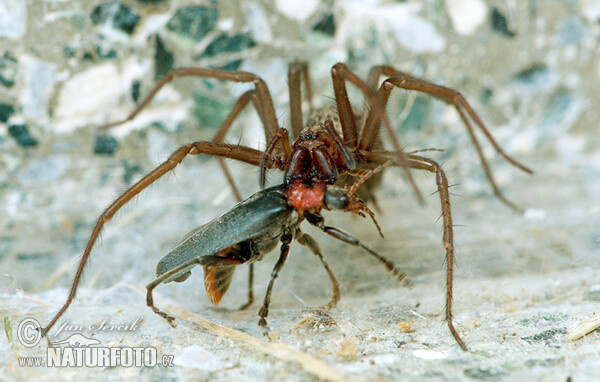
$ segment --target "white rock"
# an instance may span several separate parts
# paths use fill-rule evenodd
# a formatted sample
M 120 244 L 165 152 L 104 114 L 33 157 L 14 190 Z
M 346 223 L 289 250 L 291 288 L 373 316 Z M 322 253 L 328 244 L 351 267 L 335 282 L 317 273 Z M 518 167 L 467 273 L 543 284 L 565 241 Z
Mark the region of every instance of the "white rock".
M 445 46 L 445 41 L 432 24 L 416 15 L 419 9 L 412 4 L 396 4 L 376 5 L 358 2 L 348 2 L 343 5 L 342 16 L 337 33 L 341 42 L 351 44 L 355 46 L 370 43 L 364 41 L 365 36 L 370 35 L 372 29 L 377 30 L 378 35 L 382 38 L 392 39 L 415 54 L 441 52 Z
M 261 43 L 268 43 L 272 42 L 273 38 L 272 30 L 265 13 L 264 9 L 257 4 L 248 2 L 244 2 L 242 6 L 247 16 L 248 26 L 255 40 Z
M 543 209 L 538 209 L 530 208 L 525 211 L 524 216 L 526 219 L 533 220 L 543 220 L 547 217 L 547 212 Z
M 579 0 L 579 5 L 581 12 L 588 22 L 595 23 L 600 17 L 600 3 L 596 0 Z
M 413 351 L 413 355 L 418 358 L 429 360 L 438 360 L 443 359 L 448 357 L 448 354 L 445 352 L 429 350 L 419 349 L 421 350 L 417 350 Z
M 479 26 L 485 22 L 488 11 L 485 3 L 481 0 L 446 0 L 446 6 L 450 19 L 455 30 L 458 34 L 465 35 L 472 34 Z
M 26 28 L 26 6 L 27 2 L 22 0 L 0 0 L 0 36 L 16 39 L 21 37 L 25 34 Z
M 134 102 L 124 102 L 131 89 L 132 82 L 136 79 L 143 79 L 147 77 L 151 67 L 151 61 L 139 62 L 132 58 L 118 66 L 114 63 L 107 63 L 95 66 L 73 76 L 65 82 L 61 89 L 53 119 L 55 132 L 65 134 L 85 126 L 98 125 L 122 119 L 135 108 Z M 168 122 L 176 124 L 186 118 L 190 101 L 181 100 L 181 96 L 168 85 L 161 89 L 151 103 L 133 121 L 110 130 L 118 137 L 123 136 L 131 130 L 141 128 L 168 115 Z
M 300 1 L 294 0 L 276 0 L 276 5 L 279 11 L 286 16 L 292 19 L 300 21 L 304 21 L 311 15 L 312 15 L 317 8 L 319 3 L 317 0 L 304 0 Z
M 222 370 L 233 366 L 233 362 L 225 360 L 221 357 L 206 351 L 196 344 L 183 349 L 180 354 L 176 355 L 174 358 L 174 364 L 182 367 L 210 371 Z
M 29 55 L 23 55 L 19 60 L 24 68 L 25 88 L 21 96 L 21 102 L 23 106 L 23 112 L 26 116 L 36 118 L 45 117 L 47 113 L 49 98 L 55 84 L 56 66 L 52 63 L 41 60 L 36 57 Z

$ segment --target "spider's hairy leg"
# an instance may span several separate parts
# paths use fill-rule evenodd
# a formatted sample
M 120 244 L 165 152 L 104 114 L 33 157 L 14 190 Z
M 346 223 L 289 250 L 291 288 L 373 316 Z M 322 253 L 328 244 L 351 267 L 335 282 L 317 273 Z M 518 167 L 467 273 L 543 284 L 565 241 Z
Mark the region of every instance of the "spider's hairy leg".
M 493 137 L 491 133 L 471 106 L 458 91 L 411 76 L 390 66 L 374 66 L 370 71 L 368 81 L 371 86 L 376 86 L 381 76 L 387 76 L 380 88 L 379 93 L 383 103 L 387 104 L 391 90 L 395 87 L 427 94 L 446 103 L 455 107 L 468 132 L 478 154 L 482 166 L 495 195 L 506 205 L 517 211 L 522 211 L 519 207 L 505 198 L 499 189 L 495 181 L 490 167 L 484 155 L 480 144 L 475 134 L 471 119 L 500 155 L 510 163 L 525 172 L 532 175 L 533 171 L 507 154 Z M 369 150 L 373 145 L 380 123 L 375 115 L 376 111 L 370 110 L 359 146 L 363 150 Z
M 235 105 L 221 125 L 212 141 L 214 143 L 222 143 L 226 135 L 233 123 L 246 106 L 252 101 L 253 105 L 263 124 L 265 127 L 265 121 L 261 109 L 260 102 L 255 89 L 246 92 L 239 97 Z M 223 157 L 218 157 L 219 164 L 227 180 L 238 203 L 242 201 L 242 197 L 228 168 Z M 265 133 L 266 135 L 267 130 L 265 128 Z
M 260 170 L 259 185 L 261 189 L 265 187 L 266 181 L 266 172 L 269 165 L 275 158 L 273 155 L 278 144 L 281 140 L 281 144 L 284 155 L 284 157 L 280 164 L 282 169 L 288 159 L 292 152 L 289 140 L 288 131 L 284 128 L 280 128 L 267 148 L 266 148 L 262 158 L 260 166 Z
M 443 170 L 440 165 L 431 159 L 415 155 L 408 155 L 407 160 L 410 168 L 425 170 L 436 175 L 436 183 L 440 198 L 443 223 L 443 243 L 446 253 L 445 257 L 447 270 L 446 277 L 446 320 L 450 331 L 458 344 L 465 351 L 469 350 L 457 331 L 454 327 L 452 309 L 453 288 L 454 252 L 453 229 L 448 180 Z M 400 164 L 393 152 L 368 152 L 368 160 L 382 164 L 391 161 L 393 166 L 399 166 Z
M 180 68 L 172 70 L 165 75 L 154 87 L 150 92 L 130 114 L 124 119 L 103 126 L 104 129 L 119 125 L 132 120 L 146 107 L 160 90 L 164 86 L 175 78 L 190 77 L 211 78 L 240 83 L 253 83 L 260 106 L 259 114 L 263 117 L 265 132 L 268 142 L 277 131 L 278 125 L 272 98 L 265 81 L 260 77 L 252 73 L 239 71 L 231 71 L 219 69 L 207 68 L 191 68 Z
M 306 95 L 309 106 L 309 114 L 312 115 L 314 110 L 313 103 L 311 82 L 309 75 L 308 64 L 305 62 L 292 62 L 288 68 L 288 81 L 290 108 L 290 115 L 292 131 L 292 136 L 295 140 L 298 138 L 303 127 L 304 127 L 302 115 L 302 96 L 301 81 L 304 80 Z
M 207 68 L 179 68 L 169 71 L 155 86 L 149 93 L 127 117 L 121 120 L 101 126 L 105 129 L 120 125 L 133 119 L 146 107 L 164 86 L 176 78 L 188 77 L 211 78 L 239 83 L 250 83 L 254 84 L 254 89 L 243 94 L 237 101 L 232 110 L 222 124 L 213 140 L 216 143 L 221 143 L 234 121 L 251 100 L 261 120 L 265 132 L 266 142 L 269 143 L 278 130 L 278 126 L 271 94 L 264 80 L 255 74 L 247 72 Z M 218 159 L 220 164 L 237 200 L 241 201 L 242 197 L 234 183 L 233 178 L 222 159 Z
M 355 74 L 343 63 L 338 63 L 333 66 L 331 71 L 337 107 L 344 138 L 344 142 L 355 151 L 359 149 L 359 139 L 354 116 L 345 84 L 346 80 L 358 88 L 369 102 L 373 111 L 378 115 L 389 135 L 395 149 L 398 162 L 402 168 L 419 202 L 423 204 L 424 200 L 410 172 L 408 164 L 402 149 L 385 111 L 385 106 L 381 101 L 379 96 L 374 88 L 362 80 Z
M 261 151 L 239 145 L 219 144 L 208 142 L 196 142 L 181 147 L 177 150 L 165 161 L 133 185 L 120 196 L 108 207 L 105 210 L 98 219 L 86 246 L 75 275 L 67 300 L 59 311 L 47 326 L 43 330 L 41 334 L 45 336 L 52 327 L 69 306 L 75 297 L 77 289 L 81 279 L 85 265 L 89 257 L 94 244 L 98 237 L 105 223 L 111 219 L 117 211 L 136 195 L 167 173 L 175 168 L 186 156 L 203 154 L 224 157 L 237 160 L 257 166 L 261 163 L 262 153 Z

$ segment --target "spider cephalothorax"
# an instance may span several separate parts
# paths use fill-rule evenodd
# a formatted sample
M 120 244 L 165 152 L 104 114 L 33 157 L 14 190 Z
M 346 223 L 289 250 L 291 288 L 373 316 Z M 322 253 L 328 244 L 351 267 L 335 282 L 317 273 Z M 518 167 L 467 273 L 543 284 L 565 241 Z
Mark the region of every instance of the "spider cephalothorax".
M 339 174 L 355 169 L 355 161 L 333 129 L 331 120 L 326 122 L 322 130 L 306 129 L 302 131 L 298 139 L 294 142 L 288 162 L 285 166 L 284 182 L 287 186 L 297 179 L 334 184 L 338 180 Z M 334 138 L 328 130 L 337 135 Z

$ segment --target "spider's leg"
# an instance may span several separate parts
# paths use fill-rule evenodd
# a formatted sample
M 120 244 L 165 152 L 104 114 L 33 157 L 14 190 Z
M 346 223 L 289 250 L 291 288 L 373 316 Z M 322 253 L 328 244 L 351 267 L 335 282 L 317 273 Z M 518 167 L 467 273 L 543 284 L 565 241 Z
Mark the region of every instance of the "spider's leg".
M 358 148 L 360 150 L 371 151 L 376 143 L 381 123 L 381 120 L 376 112 L 372 108 L 366 113 L 365 122 L 362 130 L 362 134 Z M 384 81 L 381 85 L 378 91 L 379 98 L 384 108 L 387 106 L 390 94 L 394 86 Z
M 272 155 L 279 142 L 281 141 L 281 146 L 283 147 L 284 157 L 281 166 L 285 164 L 290 156 L 292 151 L 289 141 L 288 131 L 284 128 L 279 128 L 278 132 L 276 133 L 271 142 L 267 147 L 264 152 L 260 166 L 260 170 L 259 185 L 261 189 L 265 187 L 266 179 L 266 174 L 267 168 L 274 158 Z
M 392 141 L 394 148 L 397 153 L 397 158 L 419 202 L 423 204 L 424 200 L 409 170 L 408 164 L 402 149 L 385 111 L 385 108 L 380 99 L 375 89 L 363 81 L 355 74 L 343 63 L 338 63 L 333 66 L 331 70 L 334 90 L 338 112 L 341 124 L 345 143 L 355 151 L 359 145 L 359 138 L 354 116 L 347 92 L 345 81 L 348 81 L 360 89 L 363 94 L 370 104 L 373 111 L 378 114 L 379 118 L 383 123 Z
M 332 309 L 336 306 L 339 301 L 340 297 L 340 292 L 339 283 L 336 278 L 334 274 L 325 260 L 322 254 L 319 246 L 315 239 L 311 236 L 298 230 L 297 233 L 298 237 L 297 242 L 306 247 L 315 255 L 319 258 L 322 264 L 329 276 L 332 286 L 332 296 L 330 301 L 326 304 L 317 308 L 319 309 Z
M 240 83 L 253 83 L 260 105 L 259 114 L 263 120 L 267 141 L 271 140 L 273 136 L 277 131 L 278 125 L 271 95 L 265 82 L 262 78 L 252 73 L 239 71 L 231 71 L 219 69 L 205 68 L 179 68 L 170 71 L 162 78 L 142 101 L 127 117 L 122 120 L 111 123 L 101 127 L 105 129 L 122 124 L 131 120 L 141 112 L 160 90 L 164 86 L 175 78 L 186 77 L 192 77 L 211 78 Z
M 163 86 L 178 77 L 204 77 L 213 78 L 236 82 L 254 82 L 255 89 L 249 91 L 240 96 L 233 108 L 219 129 L 213 140 L 214 143 L 221 143 L 235 120 L 248 103 L 252 102 L 263 124 L 267 143 L 272 139 L 278 128 L 272 98 L 265 82 L 259 77 L 251 73 L 230 71 L 215 69 L 193 68 L 182 68 L 170 71 L 150 92 L 144 99 L 125 119 L 103 126 L 103 128 L 109 128 L 132 120 L 150 102 Z M 226 164 L 222 157 L 218 157 L 218 162 L 228 182 L 237 201 L 241 201 L 242 197 Z M 254 265 L 250 263 L 249 270 L 249 279 L 248 302 L 245 306 L 251 305 L 254 297 L 252 288 Z
M 435 174 L 436 178 L 436 182 L 440 198 L 443 223 L 443 243 L 446 253 L 445 259 L 447 268 L 446 281 L 446 320 L 450 331 L 459 345 L 463 350 L 467 351 L 467 347 L 454 327 L 452 311 L 453 283 L 454 255 L 453 228 L 450 201 L 448 180 L 441 166 L 431 159 L 415 155 L 408 155 L 407 158 L 410 168 L 425 170 Z M 398 166 L 399 164 L 395 155 L 391 152 L 368 152 L 368 160 L 378 163 L 385 163 L 391 159 L 393 165 Z
M 264 126 L 266 127 L 260 105 L 260 101 L 255 90 L 249 90 L 240 96 L 233 108 L 220 127 L 212 142 L 215 143 L 222 143 L 227 133 L 235 120 L 247 105 L 248 105 L 251 100 Z M 228 182 L 238 203 L 242 201 L 242 197 L 226 164 L 223 158 L 219 156 L 218 161 L 220 166 Z
M 245 93 L 239 98 L 231 112 L 221 126 L 212 142 L 221 143 L 234 120 L 250 101 L 252 101 L 264 127 L 266 142 L 269 143 L 278 130 L 278 125 L 271 95 L 264 80 L 258 76 L 254 74 L 246 72 L 206 68 L 181 68 L 172 70 L 165 75 L 161 81 L 157 83 L 151 91 L 127 117 L 121 120 L 103 126 L 102 128 L 107 129 L 122 124 L 131 120 L 137 116 L 151 101 L 160 90 L 164 86 L 175 78 L 184 77 L 192 77 L 211 78 L 240 83 L 254 83 L 254 89 Z M 230 173 L 221 158 L 219 162 L 221 166 L 237 200 L 241 201 L 241 196 L 236 186 Z
M 491 169 L 486 160 L 469 118 L 473 121 L 489 141 L 497 152 L 510 163 L 523 171 L 531 174 L 533 171 L 504 152 L 502 148 L 495 140 L 480 118 L 462 95 L 455 90 L 419 79 L 397 70 L 389 66 L 376 66 L 369 72 L 369 84 L 377 83 L 382 74 L 389 77 L 385 80 L 380 89 L 380 94 L 385 103 L 393 87 L 425 93 L 455 107 L 469 134 L 479 156 L 487 178 L 496 196 L 504 203 L 515 210 L 522 210 L 504 197 L 497 186 L 493 177 Z M 368 116 L 359 148 L 369 150 L 374 141 L 378 123 L 375 115 L 370 123 Z
M 306 62 L 294 62 L 289 65 L 288 72 L 288 80 L 290 104 L 290 111 L 292 132 L 294 140 L 298 138 L 303 127 L 304 127 L 302 115 L 302 107 L 301 84 L 302 78 L 304 79 L 306 95 L 309 105 L 309 112 L 311 116 L 313 113 L 313 104 L 311 84 L 309 76 L 308 65 Z
M 98 219 L 82 256 L 73 281 L 67 300 L 63 306 L 50 322 L 44 329 L 42 334 L 46 335 L 50 329 L 69 306 L 75 297 L 76 292 L 83 273 L 84 268 L 91 252 L 93 246 L 104 224 L 124 205 L 136 195 L 167 173 L 176 167 L 186 156 L 203 154 L 224 157 L 237 160 L 257 166 L 261 164 L 262 152 L 258 150 L 238 145 L 223 144 L 219 144 L 208 142 L 196 142 L 184 146 L 175 151 L 168 159 L 133 185 L 120 196 L 109 206 L 105 210 Z

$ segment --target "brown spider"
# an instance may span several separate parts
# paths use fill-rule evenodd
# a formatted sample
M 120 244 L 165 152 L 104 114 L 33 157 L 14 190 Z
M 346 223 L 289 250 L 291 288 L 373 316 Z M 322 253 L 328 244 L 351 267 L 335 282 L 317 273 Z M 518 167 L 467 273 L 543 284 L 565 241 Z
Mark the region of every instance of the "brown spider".
M 533 172 L 506 154 L 496 142 L 479 117 L 459 92 L 413 77 L 390 66 L 376 66 L 371 69 L 365 83 L 343 63 L 335 64 L 331 70 L 336 106 L 315 111 L 312 106 L 312 95 L 307 63 L 291 63 L 288 72 L 291 118 L 292 145 L 287 130 L 279 127 L 270 93 L 264 80 L 253 73 L 201 68 L 182 68 L 171 71 L 161 80 L 127 118 L 103 127 L 108 128 L 132 120 L 152 99 L 163 86 L 178 77 L 202 77 L 242 83 L 251 83 L 255 86 L 240 97 L 218 131 L 212 142 L 195 142 L 182 146 L 165 161 L 122 194 L 99 217 L 85 249 L 66 302 L 42 333 L 45 335 L 72 302 L 90 252 L 103 226 L 122 206 L 155 181 L 176 167 L 186 156 L 203 154 L 217 157 L 237 199 L 242 198 L 222 158 L 233 159 L 261 167 L 260 185 L 264 186 L 266 169 L 279 169 L 285 171 L 284 180 L 289 204 L 301 211 L 321 204 L 328 184 L 352 184 L 354 178 L 383 165 L 397 166 L 403 169 L 420 202 L 424 201 L 408 169 L 421 169 L 435 174 L 441 205 L 443 224 L 443 243 L 446 253 L 446 321 L 453 336 L 462 349 L 468 349 L 453 325 L 452 307 L 454 258 L 453 233 L 448 181 L 440 165 L 428 158 L 410 153 L 403 152 L 385 111 L 390 93 L 395 87 L 429 94 L 455 107 L 465 125 L 478 154 L 489 182 L 498 198 L 513 209 L 519 209 L 502 195 L 495 182 L 471 123 L 475 123 L 500 155 L 515 166 L 528 173 Z M 264 126 L 267 145 L 265 151 L 222 142 L 233 122 L 251 101 Z M 350 82 L 359 89 L 369 102 L 362 112 L 355 111 L 350 104 L 345 83 Z M 366 200 L 374 200 L 373 191 L 381 181 L 381 173 L 367 181 L 359 196 Z M 303 122 L 301 102 L 301 85 L 303 81 L 310 107 L 311 118 L 305 126 Z M 395 150 L 391 151 L 384 150 L 379 132 L 382 123 Z M 242 309 L 253 303 L 253 267 L 250 263 L 248 302 Z M 378 89 L 381 77 L 386 77 Z

